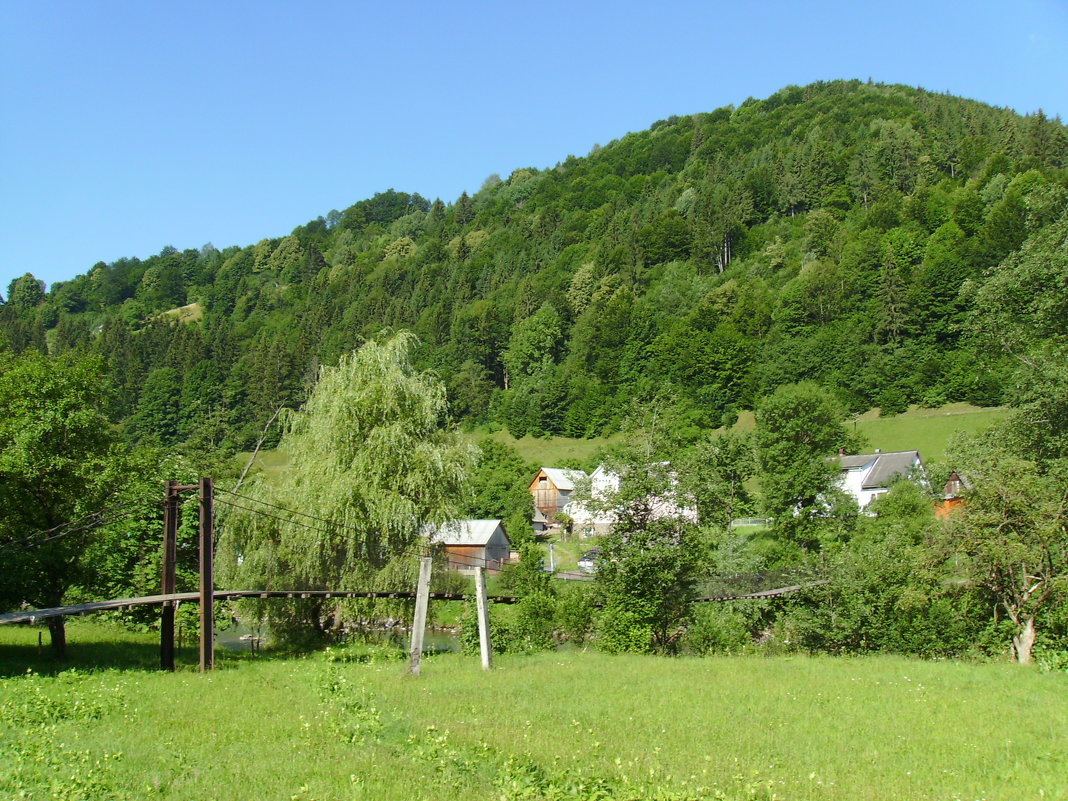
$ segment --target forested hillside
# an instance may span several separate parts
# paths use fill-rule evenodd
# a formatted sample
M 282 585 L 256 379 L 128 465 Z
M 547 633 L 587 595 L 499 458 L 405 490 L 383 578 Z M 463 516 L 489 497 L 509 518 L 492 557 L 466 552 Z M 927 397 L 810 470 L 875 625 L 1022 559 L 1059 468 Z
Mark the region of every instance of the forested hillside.
M 546 169 L 518 168 L 504 180 L 488 177 L 478 193 L 447 203 L 392 189 L 297 227 L 288 235 L 242 247 L 163 250 L 155 257 L 94 264 L 85 274 L 44 290 L 30 274 L 12 282 L 0 312 L 0 349 L 101 353 L 118 389 L 111 411 L 130 439 L 167 445 L 190 439 L 242 450 L 255 440 L 279 406 L 300 404 L 321 364 L 332 364 L 378 330 L 407 328 L 419 335 L 419 365 L 436 369 L 448 385 L 453 415 L 466 423 L 499 423 L 513 432 L 593 436 L 613 431 L 631 402 L 664 397 L 692 427 L 713 427 L 783 385 L 809 378 L 833 390 L 852 410 L 962 401 L 987 405 L 1015 402 L 1009 355 L 986 346 L 974 321 L 988 283 L 1004 286 L 1014 272 L 1064 247 L 1068 190 L 1068 130 L 1058 121 L 901 86 L 832 82 L 783 89 L 767 99 L 666 120 Z

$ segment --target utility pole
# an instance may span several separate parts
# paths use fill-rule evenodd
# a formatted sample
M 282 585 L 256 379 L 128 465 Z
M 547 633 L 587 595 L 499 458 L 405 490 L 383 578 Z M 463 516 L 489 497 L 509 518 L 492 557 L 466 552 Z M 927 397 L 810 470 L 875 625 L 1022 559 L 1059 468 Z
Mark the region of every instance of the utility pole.
M 485 569 L 481 566 L 476 566 L 475 571 L 476 599 L 480 645 L 481 661 L 483 670 L 490 670 L 492 657 L 486 588 Z
M 199 485 L 200 515 L 199 519 L 200 613 L 200 673 L 212 670 L 214 665 L 213 638 L 214 609 L 213 564 L 213 480 L 209 478 L 200 478 Z
M 432 559 L 428 557 L 420 557 L 419 572 L 416 594 L 416 599 L 411 638 L 409 671 L 411 675 L 418 676 L 420 672 L 420 666 L 426 622 L 432 563 Z
M 164 506 L 164 533 L 161 592 L 165 595 L 176 593 L 176 545 L 178 522 L 177 516 L 178 508 L 178 483 L 172 480 L 166 482 Z M 164 601 L 161 608 L 160 649 L 161 668 L 170 671 L 175 670 L 175 620 L 176 606 L 173 601 Z

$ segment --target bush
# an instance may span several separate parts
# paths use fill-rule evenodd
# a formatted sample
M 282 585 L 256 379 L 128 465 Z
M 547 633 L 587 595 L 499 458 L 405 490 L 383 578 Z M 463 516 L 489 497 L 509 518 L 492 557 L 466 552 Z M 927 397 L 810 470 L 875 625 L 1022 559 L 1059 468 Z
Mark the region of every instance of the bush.
M 597 646 L 608 653 L 651 653 L 653 649 L 653 628 L 649 621 L 651 616 L 646 612 L 638 610 L 630 606 L 609 605 L 603 608 L 597 619 Z
M 584 645 L 592 633 L 594 622 L 594 612 L 592 586 L 588 584 L 575 582 L 558 596 L 556 606 L 556 628 L 564 638 L 576 645 Z
M 510 608 L 499 606 L 492 608 L 490 616 L 490 637 L 493 653 L 530 653 L 550 649 L 554 646 L 553 625 L 556 606 L 554 597 L 550 594 L 534 591 Z M 470 655 L 480 654 L 480 643 L 476 601 L 472 599 L 465 602 L 460 619 L 460 640 L 462 653 Z
M 715 653 L 731 653 L 740 651 L 751 643 L 751 637 L 745 616 L 735 610 L 731 604 L 721 603 L 705 603 L 699 605 L 683 639 L 683 644 L 691 653 L 703 655 Z

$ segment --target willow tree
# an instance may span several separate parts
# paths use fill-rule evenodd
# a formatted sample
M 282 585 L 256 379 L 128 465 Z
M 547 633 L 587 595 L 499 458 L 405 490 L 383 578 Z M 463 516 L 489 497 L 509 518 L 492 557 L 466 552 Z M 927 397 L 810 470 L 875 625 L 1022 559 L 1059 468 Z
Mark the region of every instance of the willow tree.
M 420 532 L 427 524 L 440 523 L 455 514 L 476 458 L 474 449 L 449 429 L 444 385 L 433 374 L 415 370 L 410 362 L 415 336 L 404 333 L 371 341 L 341 359 L 337 367 L 323 367 L 309 399 L 301 410 L 287 414 L 280 449 L 289 456 L 288 466 L 276 477 L 261 475 L 238 490 L 243 499 L 223 494 L 219 497 L 226 512 L 220 546 L 220 576 L 230 584 L 241 588 L 363 590 L 392 585 L 407 577 L 413 554 L 421 547 Z M 320 631 L 325 617 L 321 603 L 275 604 L 265 607 L 277 631 L 307 624 Z M 342 607 L 334 606 L 335 622 L 340 622 Z

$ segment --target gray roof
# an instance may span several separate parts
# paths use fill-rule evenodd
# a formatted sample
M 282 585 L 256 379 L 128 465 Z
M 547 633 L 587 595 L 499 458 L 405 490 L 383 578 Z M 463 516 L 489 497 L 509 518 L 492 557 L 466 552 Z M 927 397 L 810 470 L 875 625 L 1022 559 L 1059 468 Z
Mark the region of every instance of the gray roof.
M 871 466 L 862 484 L 862 489 L 874 489 L 888 487 L 893 479 L 898 476 L 906 476 L 916 462 L 922 467 L 922 460 L 917 450 L 907 451 L 875 453 L 839 457 L 839 465 L 841 469 L 862 469 Z
M 480 520 L 462 520 L 448 521 L 442 525 L 429 527 L 431 541 L 437 543 L 456 546 L 473 546 L 486 545 L 499 527 L 507 540 L 507 535 L 504 531 L 501 519 L 482 519 Z
M 579 481 L 588 477 L 584 471 L 580 470 L 544 467 L 540 470 L 546 474 L 558 490 L 567 491 L 572 491 L 575 487 L 575 482 Z

